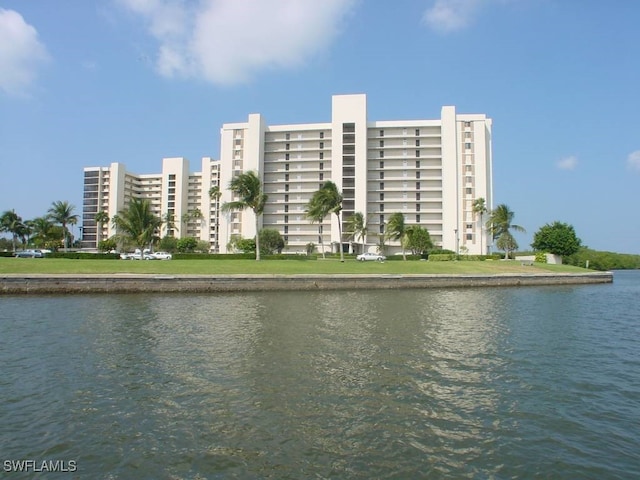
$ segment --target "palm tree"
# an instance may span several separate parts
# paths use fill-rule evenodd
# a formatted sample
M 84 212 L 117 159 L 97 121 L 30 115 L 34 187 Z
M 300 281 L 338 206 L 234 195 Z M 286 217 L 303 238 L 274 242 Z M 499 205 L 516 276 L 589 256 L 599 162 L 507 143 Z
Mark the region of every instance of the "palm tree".
M 367 222 L 362 212 L 356 212 L 352 215 L 351 215 L 347 221 L 347 225 L 352 238 L 356 241 L 359 237 L 362 241 L 362 254 L 365 250 L 365 238 L 368 232 L 368 227 Z
M 494 240 L 498 240 L 496 246 L 505 251 L 508 260 L 510 252 L 514 251 L 518 248 L 517 243 L 510 230 L 514 230 L 520 232 L 527 232 L 524 228 L 518 225 L 512 223 L 515 213 L 510 210 L 508 206 L 504 204 L 500 204 L 495 209 L 491 211 L 487 224 L 488 230 Z
M 66 225 L 73 225 L 77 223 L 78 215 L 74 214 L 75 206 L 66 201 L 54 201 L 48 212 L 49 217 L 53 222 L 61 225 L 63 232 L 63 247 L 66 252 L 67 249 L 69 233 Z
M 4 212 L 0 218 L 0 231 L 10 233 L 12 234 L 12 238 L 13 252 L 15 253 L 17 246 L 17 240 L 23 231 L 23 227 L 22 218 L 13 210 L 9 210 Z
M 323 206 L 316 200 L 312 198 L 305 209 L 306 216 L 310 219 L 312 223 L 319 222 L 319 236 L 320 246 L 323 258 L 325 260 L 325 252 L 323 240 L 323 221 L 327 214 Z
M 483 225 L 483 215 L 488 212 L 486 202 L 484 198 L 481 197 L 474 200 L 472 210 L 474 215 L 479 215 L 480 231 L 480 251 L 483 256 L 485 253 L 483 249 L 483 234 L 484 230 Z
M 137 198 L 132 198 L 128 208 L 121 210 L 112 220 L 113 224 L 116 228 L 119 237 L 131 240 L 140 250 L 141 259 L 145 247 L 150 246 L 153 241 L 157 238 L 156 232 L 158 232 L 162 224 L 162 220 L 153 214 L 149 200 Z
M 12 238 L 13 246 L 13 252 L 15 253 L 18 242 L 18 237 L 22 229 L 22 218 L 13 210 L 8 210 L 4 212 L 0 218 L 0 231 L 10 233 Z
M 255 171 L 249 171 L 235 176 L 229 183 L 229 190 L 240 199 L 229 202 L 225 202 L 221 207 L 222 211 L 243 210 L 248 208 L 252 210 L 255 216 L 256 246 L 256 260 L 260 260 L 259 229 L 259 219 L 263 212 L 268 196 L 262 192 L 262 182 Z
M 385 231 L 386 237 L 392 240 L 396 241 L 400 241 L 402 252 L 403 260 L 406 260 L 405 247 L 406 226 L 404 216 L 401 212 L 396 212 L 391 215 L 387 223 Z
M 42 217 L 37 217 L 30 221 L 32 230 L 33 240 L 36 246 L 42 247 L 46 246 L 48 241 L 52 240 L 52 231 L 54 226 L 48 217 L 44 216 Z
M 104 211 L 98 211 L 95 216 L 95 220 L 97 224 L 97 247 L 102 239 L 103 225 L 109 222 L 110 219 L 108 213 Z
M 338 221 L 340 259 L 344 263 L 344 257 L 342 243 L 342 235 L 341 214 L 343 197 L 334 182 L 330 181 L 326 181 L 320 189 L 314 193 L 307 206 L 307 216 L 313 220 L 317 221 L 321 221 L 329 214 L 334 213 Z

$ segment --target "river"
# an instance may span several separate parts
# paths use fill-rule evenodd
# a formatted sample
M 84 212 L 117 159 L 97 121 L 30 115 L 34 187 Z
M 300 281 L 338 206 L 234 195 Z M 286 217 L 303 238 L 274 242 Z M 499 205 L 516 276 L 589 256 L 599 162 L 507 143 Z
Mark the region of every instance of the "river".
M 0 296 L 0 443 L 2 478 L 156 479 L 298 478 L 473 478 L 640 479 L 640 271 L 623 271 L 614 273 L 614 284 L 568 286 L 367 291 L 168 295 Z

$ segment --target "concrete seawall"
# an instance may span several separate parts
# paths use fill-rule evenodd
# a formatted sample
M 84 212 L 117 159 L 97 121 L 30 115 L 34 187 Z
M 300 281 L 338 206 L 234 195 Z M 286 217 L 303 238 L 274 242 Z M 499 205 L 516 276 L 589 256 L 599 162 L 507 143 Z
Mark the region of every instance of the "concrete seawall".
M 484 287 L 502 287 L 548 285 L 593 284 L 613 283 L 612 272 L 590 272 L 586 273 L 471 275 L 287 275 L 148 275 L 120 274 L 106 275 L 98 274 L 72 275 L 0 275 L 0 294 L 71 294 L 94 293 L 167 293 L 171 292 L 200 293 L 255 291 L 291 291 L 381 289 Z

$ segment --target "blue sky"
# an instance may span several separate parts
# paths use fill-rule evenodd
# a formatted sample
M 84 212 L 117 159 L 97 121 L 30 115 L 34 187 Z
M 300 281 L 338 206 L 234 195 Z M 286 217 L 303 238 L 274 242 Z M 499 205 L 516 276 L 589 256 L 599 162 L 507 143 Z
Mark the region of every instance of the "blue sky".
M 484 113 L 493 119 L 494 204 L 505 203 L 515 212 L 515 222 L 528 230 L 516 238 L 524 250 L 540 226 L 557 220 L 570 223 L 587 246 L 600 250 L 640 254 L 640 27 L 640 2 L 629 0 L 610 2 L 591 0 L 321 0 L 123 0 L 83 1 L 0 0 L 0 210 L 15 209 L 25 220 L 44 214 L 54 200 L 67 200 L 82 209 L 82 168 L 121 162 L 133 173 L 159 172 L 162 157 L 185 156 L 196 171 L 203 156 L 219 157 L 219 129 L 223 123 L 245 121 L 249 113 L 262 113 L 270 124 L 329 122 L 332 94 L 367 93 L 370 120 L 439 118 L 442 105 L 455 105 L 459 113 Z

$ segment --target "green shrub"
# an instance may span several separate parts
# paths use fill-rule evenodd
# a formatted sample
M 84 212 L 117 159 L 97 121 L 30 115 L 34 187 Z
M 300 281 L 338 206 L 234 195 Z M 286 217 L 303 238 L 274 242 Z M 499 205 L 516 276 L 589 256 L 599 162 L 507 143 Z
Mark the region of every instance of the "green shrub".
M 45 255 L 48 258 L 54 258 L 77 259 L 106 260 L 120 259 L 119 254 L 115 253 L 99 253 L 77 252 L 59 252 L 53 252 Z
M 547 257 L 545 252 L 536 252 L 535 257 L 535 262 L 538 263 L 547 263 Z
M 452 261 L 456 259 L 456 257 L 455 253 L 447 253 L 443 254 L 430 254 L 429 257 L 429 261 Z
M 392 256 L 387 256 L 386 260 L 389 261 L 403 261 L 403 259 L 402 255 L 390 255 Z M 408 252 L 405 256 L 407 261 L 414 260 L 419 260 L 422 258 L 421 255 L 413 255 L 409 253 Z

